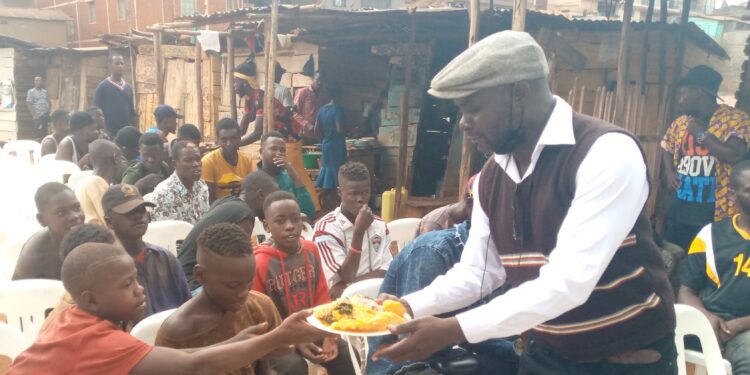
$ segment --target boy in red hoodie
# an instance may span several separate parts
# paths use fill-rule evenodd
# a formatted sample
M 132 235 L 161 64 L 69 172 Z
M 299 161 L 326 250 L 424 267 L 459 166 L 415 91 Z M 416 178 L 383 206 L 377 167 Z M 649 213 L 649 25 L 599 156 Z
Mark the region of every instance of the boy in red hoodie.
M 283 318 L 301 310 L 330 302 L 330 298 L 319 254 L 315 243 L 301 238 L 302 226 L 303 221 L 300 208 L 294 196 L 286 191 L 278 191 L 268 195 L 264 202 L 263 209 L 266 217 L 263 221 L 265 231 L 272 236 L 269 240 L 255 248 L 256 272 L 253 284 L 253 289 L 270 297 Z M 306 375 L 308 371 L 304 358 L 325 367 L 329 374 L 343 375 L 354 374 L 352 362 L 344 343 L 338 339 L 324 339 L 322 343 L 297 345 L 295 352 L 281 359 L 272 361 L 272 368 L 282 375 Z

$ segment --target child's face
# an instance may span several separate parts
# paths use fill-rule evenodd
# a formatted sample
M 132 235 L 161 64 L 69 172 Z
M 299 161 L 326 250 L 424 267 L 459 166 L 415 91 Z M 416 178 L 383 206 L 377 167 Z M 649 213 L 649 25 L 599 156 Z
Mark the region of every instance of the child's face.
M 165 155 L 164 151 L 164 147 L 161 143 L 157 145 L 141 145 L 140 148 L 141 160 L 147 172 L 152 173 L 159 173 L 161 169 L 164 159 Z
M 339 195 L 341 199 L 341 207 L 344 212 L 356 216 L 359 211 L 363 206 L 367 205 L 370 199 L 371 191 L 371 184 L 369 179 L 362 181 L 350 181 L 344 178 L 340 178 Z
M 201 257 L 201 262 L 195 266 L 195 277 L 203 286 L 203 291 L 210 300 L 224 310 L 237 311 L 244 305 L 253 283 L 255 268 L 255 260 L 253 255 L 237 257 L 222 256 L 205 250 Z
M 270 233 L 272 238 L 280 248 L 279 249 L 292 252 L 298 250 L 302 227 L 302 221 L 300 208 L 296 201 L 288 199 L 275 202 L 265 209 L 266 218 L 264 221 L 264 225 L 266 232 Z
M 80 205 L 73 192 L 66 189 L 54 195 L 49 201 L 48 205 L 37 216 L 40 225 L 47 227 L 53 235 L 62 236 L 66 234 L 75 226 L 82 224 L 84 219 L 84 215 Z
M 123 255 L 112 259 L 93 271 L 96 282 L 92 289 L 83 292 L 83 302 L 89 306 L 83 306 L 97 316 L 114 322 L 127 321 L 137 321 L 145 317 L 146 303 L 144 289 L 137 281 L 137 271 L 132 258 L 123 252 Z

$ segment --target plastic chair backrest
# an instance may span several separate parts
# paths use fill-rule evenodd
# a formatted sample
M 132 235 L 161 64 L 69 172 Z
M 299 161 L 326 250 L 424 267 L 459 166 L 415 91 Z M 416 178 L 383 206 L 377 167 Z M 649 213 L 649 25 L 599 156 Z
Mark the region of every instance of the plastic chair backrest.
M 302 238 L 306 239 L 304 240 L 312 241 L 315 232 L 311 225 L 306 222 L 303 222 L 303 228 L 301 234 Z
M 15 358 L 29 346 L 29 343 L 20 331 L 14 327 L 0 322 L 0 374 L 5 372 Z
M 158 221 L 149 223 L 148 229 L 146 233 L 143 237 L 143 241 L 160 246 L 168 250 L 176 256 L 178 253 L 178 245 L 182 242 L 192 229 L 193 225 L 186 222 L 174 220 L 166 220 L 164 221 Z
M 10 157 L 14 157 L 26 164 L 35 164 L 41 159 L 41 145 L 37 142 L 30 140 L 14 140 L 5 144 L 2 150 L 3 154 Z
M 408 243 L 414 239 L 421 219 L 415 218 L 401 218 L 387 223 L 387 226 L 391 241 L 397 243 L 398 249 L 399 251 L 405 247 Z
M 11 241 L 0 246 L 0 282 L 11 280 L 15 267 L 20 255 L 25 240 L 23 241 Z
M 255 221 L 255 223 L 251 237 L 256 239 L 258 243 L 259 244 L 267 239 L 268 239 L 269 236 L 265 231 L 262 221 L 256 216 Z
M 675 334 L 675 339 L 678 355 L 677 361 L 678 365 L 678 375 L 686 375 L 686 362 L 684 342 L 685 335 L 694 335 L 699 338 L 702 350 L 705 360 L 705 366 L 709 375 L 727 375 L 723 358 L 713 330 L 708 320 L 702 312 L 691 306 L 676 303 L 675 308 L 677 323 Z
M 72 162 L 64 160 L 48 160 L 43 158 L 37 166 L 37 169 L 45 180 L 54 181 L 62 183 L 66 183 L 71 176 L 80 172 L 81 171 L 78 165 Z
M 177 309 L 170 309 L 152 315 L 144 319 L 135 325 L 131 331 L 131 335 L 149 344 L 154 345 L 158 331 L 165 319 Z
M 88 177 L 93 175 L 93 171 L 91 170 L 86 170 L 75 173 L 71 174 L 71 175 L 68 179 L 67 184 L 70 188 L 75 190 L 76 184 Z
M 378 298 L 380 288 L 384 278 L 377 278 L 375 279 L 369 279 L 360 281 L 350 285 L 342 291 L 342 297 L 348 297 L 356 295 L 360 295 L 372 298 Z
M 33 342 L 46 316 L 47 311 L 53 308 L 64 295 L 65 290 L 61 281 L 44 279 L 28 279 L 7 282 L 0 284 L 0 313 L 6 316 L 8 324 L 19 328 L 29 343 Z

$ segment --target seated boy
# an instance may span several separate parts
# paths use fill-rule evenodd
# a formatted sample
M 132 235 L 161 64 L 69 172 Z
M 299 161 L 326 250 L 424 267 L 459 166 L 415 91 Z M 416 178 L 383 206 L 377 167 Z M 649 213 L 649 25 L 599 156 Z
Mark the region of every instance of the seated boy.
M 115 241 L 114 236 L 108 228 L 99 225 L 91 224 L 82 224 L 72 229 L 64 238 L 60 246 L 59 254 L 59 258 L 63 261 L 71 251 L 77 247 L 86 243 L 95 243 L 114 244 Z M 40 328 L 40 332 L 44 332 L 60 313 L 75 303 L 69 293 L 66 292 L 61 299 L 49 313 Z
M 202 136 L 200 131 L 196 125 L 190 124 L 184 124 L 178 128 L 177 133 L 177 139 L 189 141 L 199 146 L 202 140 Z
M 129 167 L 139 162 L 139 141 L 142 134 L 136 127 L 130 126 L 126 126 L 117 131 L 114 141 L 118 147 L 120 147 L 123 156 L 127 161 L 127 166 Z M 104 134 L 106 134 L 105 130 Z
M 314 240 L 320 250 L 324 270 L 331 296 L 337 299 L 348 285 L 362 280 L 383 277 L 392 259 L 390 251 L 390 240 L 385 222 L 373 215 L 368 205 L 371 192 L 370 174 L 365 165 L 358 162 L 350 162 L 340 167 L 338 177 L 341 206 L 324 216 L 316 223 Z
M 734 374 L 750 374 L 750 304 L 746 299 L 750 292 L 750 161 L 743 161 L 733 166 L 728 187 L 735 193 L 737 207 L 740 213 L 732 217 L 716 223 L 709 224 L 700 231 L 690 246 L 681 275 L 681 285 L 678 295 L 678 302 L 693 306 L 704 313 L 713 327 L 718 341 L 723 350 L 724 357 L 731 363 Z
M 304 184 L 302 179 L 290 162 L 286 155 L 286 144 L 284 136 L 280 132 L 273 131 L 265 134 L 261 137 L 261 143 L 260 154 L 261 160 L 258 166 L 258 170 L 261 170 L 272 176 L 276 181 L 280 190 L 289 192 L 294 195 L 302 211 L 309 220 L 314 220 L 316 211 L 311 195 Z
M 266 322 L 270 330 L 280 325 L 281 319 L 273 302 L 266 296 L 255 291 L 248 291 L 248 286 L 252 284 L 255 271 L 255 261 L 248 236 L 237 224 L 221 223 L 209 227 L 202 232 L 198 239 L 197 263 L 194 268 L 194 277 L 203 287 L 201 292 L 170 315 L 162 325 L 156 337 L 156 345 L 180 349 L 187 348 L 210 346 L 230 339 L 248 327 Z M 268 362 L 262 361 L 247 366 L 232 373 L 241 374 L 268 374 Z
M 195 225 L 209 209 L 209 192 L 207 184 L 201 178 L 201 157 L 200 150 L 197 145 L 188 141 L 180 140 L 173 144 L 172 149 L 174 172 L 166 179 L 157 185 L 148 200 L 157 206 L 151 211 L 151 221 L 172 220 L 178 220 L 187 222 Z
M 266 328 L 266 324 L 251 327 L 221 345 L 206 348 L 181 350 L 150 346 L 120 329 L 122 322 L 142 320 L 146 309 L 146 298 L 143 287 L 139 284 L 134 260 L 119 246 L 104 244 L 83 244 L 70 253 L 63 263 L 62 282 L 77 304 L 64 310 L 48 329 L 37 337 L 33 345 L 18 356 L 7 374 L 11 375 L 22 374 L 189 374 L 202 373 L 215 374 L 233 370 L 249 364 L 278 349 L 300 342 L 318 340 L 326 335 L 304 322 L 310 311 L 300 312 L 282 323 L 277 329 L 259 336 Z
M 82 224 L 84 220 L 84 214 L 78 201 L 73 191 L 65 185 L 57 182 L 51 182 L 41 185 L 35 194 L 35 202 L 38 210 L 37 219 L 40 224 L 44 228 L 32 236 L 23 246 L 14 272 L 13 279 L 38 279 L 42 278 L 59 280 L 62 261 L 58 255 L 60 244 L 64 236 L 75 226 Z
M 163 142 L 159 134 L 153 133 L 144 133 L 139 140 L 140 161 L 127 168 L 122 177 L 122 183 L 129 184 L 136 186 L 143 195 L 147 194 L 153 191 L 156 186 L 170 176 L 171 172 L 171 168 L 165 161 L 166 156 L 164 149 Z
M 191 297 L 185 276 L 176 257 L 166 249 L 143 241 L 143 237 L 149 226 L 149 217 L 146 207 L 154 204 L 144 201 L 137 189 L 133 185 L 122 184 L 109 187 L 102 198 L 102 205 L 107 225 L 113 232 L 126 251 L 134 258 L 139 280 L 146 290 L 146 297 L 148 301 L 146 316 L 159 312 L 179 307 Z
M 300 209 L 294 196 L 286 191 L 278 191 L 268 195 L 264 202 L 264 212 L 266 217 L 263 221 L 265 231 L 271 235 L 269 241 L 255 248 L 256 271 L 253 283 L 253 289 L 269 296 L 276 306 L 282 317 L 286 317 L 298 311 L 326 303 L 330 301 L 324 276 L 321 269 L 321 261 L 315 244 L 301 238 L 302 226 L 302 218 Z M 326 368 L 329 374 L 342 375 L 354 373 L 348 350 L 342 340 L 327 339 L 322 342 L 322 348 L 312 344 L 297 345 L 297 352 L 272 362 L 274 370 L 281 374 L 307 375 L 307 366 L 303 357 Z

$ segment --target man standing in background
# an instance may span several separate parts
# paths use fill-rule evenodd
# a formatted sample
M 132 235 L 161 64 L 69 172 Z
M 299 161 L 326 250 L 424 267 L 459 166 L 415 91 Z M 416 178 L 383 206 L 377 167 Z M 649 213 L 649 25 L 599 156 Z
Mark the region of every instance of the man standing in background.
M 33 123 L 36 131 L 35 134 L 35 138 L 44 138 L 47 134 L 47 128 L 49 120 L 49 115 L 51 104 L 47 90 L 43 88 L 43 78 L 37 75 L 34 79 L 34 87 L 28 90 L 26 98 L 27 107 L 33 118 Z
M 114 138 L 120 128 L 130 125 L 138 127 L 136 113 L 134 107 L 132 86 L 123 80 L 124 62 L 123 56 L 118 55 L 113 55 L 110 59 L 110 69 L 111 75 L 99 83 L 96 89 L 94 99 L 94 105 L 100 108 L 104 114 L 106 128 L 110 138 Z
M 303 126 L 303 140 L 305 144 L 317 143 L 310 141 L 317 139 L 314 133 L 314 126 L 316 121 L 318 110 L 326 103 L 322 95 L 322 84 L 320 72 L 315 72 L 311 85 L 307 87 L 298 90 L 296 94 L 294 102 L 296 109 L 294 116 Z

